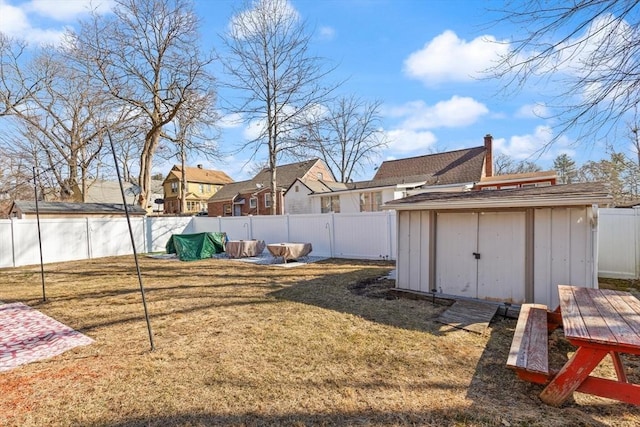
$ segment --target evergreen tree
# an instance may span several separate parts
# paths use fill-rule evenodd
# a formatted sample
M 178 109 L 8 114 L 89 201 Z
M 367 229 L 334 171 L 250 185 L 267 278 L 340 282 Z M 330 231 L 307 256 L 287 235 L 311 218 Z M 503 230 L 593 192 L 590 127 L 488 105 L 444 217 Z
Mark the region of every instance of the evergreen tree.
M 554 168 L 558 175 L 559 183 L 564 184 L 569 184 L 577 181 L 577 170 L 575 166 L 575 162 L 565 153 L 563 153 L 556 157 L 554 161 Z

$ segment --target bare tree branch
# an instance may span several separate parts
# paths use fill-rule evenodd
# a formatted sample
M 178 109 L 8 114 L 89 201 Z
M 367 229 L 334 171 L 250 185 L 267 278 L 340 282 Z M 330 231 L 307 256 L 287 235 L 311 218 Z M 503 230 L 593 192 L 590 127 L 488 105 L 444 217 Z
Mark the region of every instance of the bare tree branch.
M 227 85 L 244 93 L 244 98 L 231 107 L 231 111 L 242 115 L 249 123 L 260 126 L 260 132 L 257 138 L 247 143 L 244 148 L 252 147 L 256 153 L 259 147 L 266 146 L 268 150 L 268 163 L 271 174 L 272 214 L 276 214 L 278 206 L 277 193 L 277 162 L 279 154 L 293 150 L 294 144 L 286 135 L 299 129 L 303 118 L 312 109 L 326 101 L 335 86 L 325 86 L 322 81 L 332 69 L 325 69 L 322 59 L 309 53 L 310 37 L 303 22 L 287 0 L 257 0 L 236 13 L 232 18 L 228 31 L 223 37 L 223 42 L 229 53 L 223 60 L 224 68 L 230 79 Z

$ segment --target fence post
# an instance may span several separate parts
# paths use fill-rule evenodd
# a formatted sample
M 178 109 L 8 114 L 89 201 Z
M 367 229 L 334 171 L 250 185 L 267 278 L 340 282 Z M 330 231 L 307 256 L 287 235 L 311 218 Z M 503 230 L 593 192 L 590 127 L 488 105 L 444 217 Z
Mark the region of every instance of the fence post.
M 286 215 L 286 220 L 287 238 L 287 242 L 289 242 L 291 241 L 290 234 L 290 216 L 288 212 Z
M 12 258 L 12 263 L 13 267 L 16 267 L 15 248 L 15 235 L 14 224 L 15 218 L 11 217 L 11 238 Z
M 635 278 L 636 280 L 640 279 L 640 206 L 633 207 L 634 217 L 634 227 L 635 235 L 634 239 L 635 263 Z
M 92 259 L 92 252 L 91 235 L 91 231 L 90 220 L 88 216 L 86 219 L 86 223 L 87 243 L 87 253 L 88 259 Z

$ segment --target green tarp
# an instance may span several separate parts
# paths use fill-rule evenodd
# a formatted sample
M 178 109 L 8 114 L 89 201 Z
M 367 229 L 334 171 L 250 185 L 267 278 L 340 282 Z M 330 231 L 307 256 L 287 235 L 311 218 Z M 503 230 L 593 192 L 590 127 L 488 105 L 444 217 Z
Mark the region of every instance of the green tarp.
M 217 253 L 221 253 L 225 251 L 225 245 L 227 238 L 226 233 L 222 232 L 204 232 L 206 233 L 184 234 L 173 234 L 165 246 L 167 254 L 176 253 L 181 261 L 189 261 L 210 258 Z

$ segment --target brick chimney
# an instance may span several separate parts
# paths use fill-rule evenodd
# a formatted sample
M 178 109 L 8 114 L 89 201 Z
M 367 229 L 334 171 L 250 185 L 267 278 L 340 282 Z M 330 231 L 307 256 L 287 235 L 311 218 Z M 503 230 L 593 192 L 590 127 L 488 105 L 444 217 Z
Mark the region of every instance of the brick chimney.
M 492 144 L 493 138 L 491 134 L 487 134 L 484 138 L 484 144 L 486 152 L 485 155 L 485 177 L 489 177 L 493 176 L 493 165 L 492 148 Z

